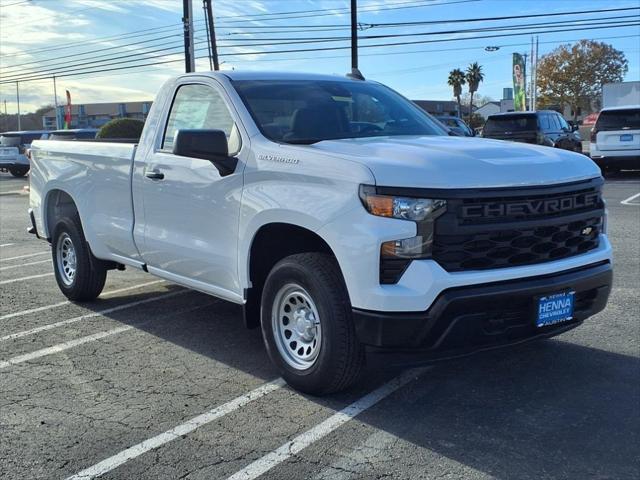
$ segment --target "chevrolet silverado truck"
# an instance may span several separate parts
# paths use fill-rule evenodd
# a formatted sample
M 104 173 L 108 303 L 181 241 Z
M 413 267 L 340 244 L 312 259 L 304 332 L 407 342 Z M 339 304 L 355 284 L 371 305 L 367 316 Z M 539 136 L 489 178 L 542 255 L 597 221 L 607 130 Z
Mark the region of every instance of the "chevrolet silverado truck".
M 369 352 L 411 352 L 428 361 L 553 336 L 571 329 L 605 307 L 612 283 L 612 252 L 606 233 L 606 217 L 600 169 L 586 156 L 567 151 L 502 141 L 448 136 L 444 128 L 416 105 L 384 85 L 372 81 L 336 76 L 232 71 L 181 75 L 167 82 L 158 93 L 138 144 L 89 142 L 37 141 L 33 143 L 30 200 L 31 232 L 50 242 L 57 283 L 63 294 L 73 301 L 89 301 L 101 294 L 108 269 L 136 268 L 180 285 L 242 305 L 247 327 L 260 327 L 269 356 L 289 384 L 302 391 L 320 395 L 344 389 L 356 380 Z

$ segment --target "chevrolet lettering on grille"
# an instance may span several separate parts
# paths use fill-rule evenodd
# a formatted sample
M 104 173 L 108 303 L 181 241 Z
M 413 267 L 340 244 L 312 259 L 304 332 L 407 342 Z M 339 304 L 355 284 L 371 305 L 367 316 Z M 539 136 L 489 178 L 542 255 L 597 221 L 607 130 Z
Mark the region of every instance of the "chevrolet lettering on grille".
M 544 215 L 565 212 L 599 206 L 599 193 L 593 192 L 594 193 L 579 194 L 557 198 L 511 202 L 493 202 L 481 204 L 469 205 L 462 206 L 462 218 L 471 218 L 531 216 Z

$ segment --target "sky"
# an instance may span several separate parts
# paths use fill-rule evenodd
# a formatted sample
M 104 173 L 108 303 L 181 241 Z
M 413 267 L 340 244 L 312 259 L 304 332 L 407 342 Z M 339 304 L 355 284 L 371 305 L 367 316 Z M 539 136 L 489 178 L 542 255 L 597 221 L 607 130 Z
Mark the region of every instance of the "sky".
M 153 100 L 155 93 L 166 79 L 184 71 L 182 44 L 182 0 L 0 0 L 0 103 L 5 101 L 8 114 L 17 112 L 16 83 L 1 83 L 16 78 L 48 77 L 19 83 L 21 112 L 25 113 L 54 102 L 53 72 L 56 77 L 58 100 L 62 104 L 65 90 L 69 90 L 74 104 Z M 486 77 L 477 93 L 497 100 L 502 97 L 502 88 L 511 86 L 511 62 L 512 52 L 530 52 L 531 26 L 518 31 L 527 34 L 505 37 L 477 38 L 502 33 L 497 31 L 431 34 L 462 29 L 580 20 L 604 22 L 637 21 L 640 10 L 455 24 L 449 20 L 567 12 L 640 6 L 637 0 L 358 0 L 360 31 L 359 67 L 364 76 L 386 84 L 412 99 L 451 100 L 452 92 L 446 81 L 452 68 L 465 68 L 475 60 L 482 65 Z M 304 44 L 287 44 L 282 42 L 324 37 L 349 37 L 349 0 L 213 0 L 221 69 L 302 71 L 343 75 L 351 69 L 350 49 L 303 52 L 267 53 L 276 50 L 349 47 L 349 40 Z M 539 54 L 544 55 L 563 43 L 572 43 L 583 38 L 603 41 L 624 52 L 630 64 L 625 80 L 640 80 L 640 26 L 570 31 L 581 27 L 574 25 L 542 29 L 555 31 L 539 34 Z M 196 71 L 209 71 L 201 0 L 192 0 L 197 52 Z M 173 63 L 79 75 L 90 61 L 95 71 L 158 61 Z M 448 20 L 439 24 L 386 27 L 379 23 L 419 22 Z M 365 45 L 425 41 L 432 42 L 406 45 L 371 47 Z M 399 34 L 405 37 L 368 39 L 364 36 Z M 500 47 L 488 52 L 484 47 Z M 282 12 L 300 12 L 277 15 Z

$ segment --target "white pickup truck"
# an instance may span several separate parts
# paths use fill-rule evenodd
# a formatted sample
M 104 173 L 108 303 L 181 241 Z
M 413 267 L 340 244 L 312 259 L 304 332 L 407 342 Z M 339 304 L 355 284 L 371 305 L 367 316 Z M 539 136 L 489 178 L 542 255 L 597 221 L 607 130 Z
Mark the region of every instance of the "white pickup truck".
M 94 142 L 35 141 L 33 145 L 30 203 L 31 232 L 51 243 L 57 283 L 68 299 L 88 301 L 100 295 L 108 269 L 134 267 L 175 283 L 243 305 L 246 326 L 261 328 L 268 353 L 289 384 L 303 391 L 321 395 L 346 388 L 356 379 L 368 352 L 413 351 L 426 359 L 458 355 L 566 332 L 605 307 L 612 282 L 612 252 L 607 236 L 600 170 L 588 157 L 563 150 L 491 140 L 448 136 L 438 123 L 408 100 L 377 82 L 331 76 L 281 73 L 219 72 L 182 75 L 167 82 L 157 95 L 138 145 Z

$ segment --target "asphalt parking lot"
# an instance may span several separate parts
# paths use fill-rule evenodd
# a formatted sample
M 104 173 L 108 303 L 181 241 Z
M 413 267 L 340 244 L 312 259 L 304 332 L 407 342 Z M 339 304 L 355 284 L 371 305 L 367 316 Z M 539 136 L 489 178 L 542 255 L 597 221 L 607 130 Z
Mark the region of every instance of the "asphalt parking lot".
M 554 339 L 416 369 L 369 368 L 361 382 L 350 392 L 321 399 L 304 396 L 282 385 L 268 359 L 258 331 L 243 329 L 239 307 L 167 283 L 138 271 L 110 272 L 104 294 L 94 304 L 76 305 L 66 302 L 55 283 L 47 245 L 26 234 L 28 197 L 22 190 L 29 180 L 0 174 L 0 477 L 8 479 L 90 478 L 125 479 L 187 478 L 191 479 L 258 478 L 289 479 L 487 479 L 640 479 L 640 195 L 640 175 L 624 174 L 608 180 L 604 191 L 609 211 L 609 232 L 615 254 L 615 283 L 608 309 L 574 330 Z

